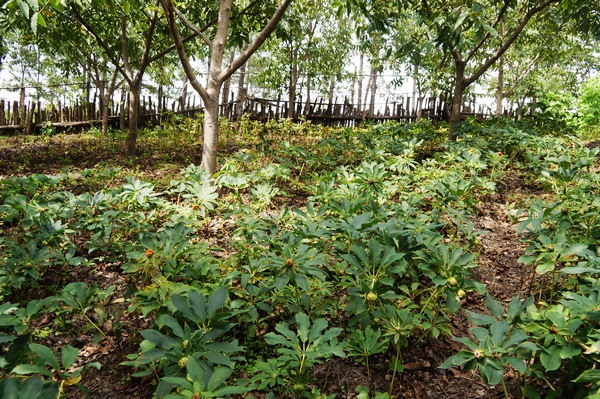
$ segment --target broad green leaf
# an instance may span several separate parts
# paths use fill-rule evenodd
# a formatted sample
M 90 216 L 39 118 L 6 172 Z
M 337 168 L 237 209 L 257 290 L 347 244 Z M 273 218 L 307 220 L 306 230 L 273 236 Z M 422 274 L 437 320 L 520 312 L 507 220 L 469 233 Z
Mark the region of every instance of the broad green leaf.
M 300 339 L 300 341 L 304 342 L 308 341 L 310 325 L 310 317 L 303 313 L 298 313 L 295 317 L 296 320 L 298 325 L 298 335 Z
M 157 319 L 157 323 L 160 327 L 164 326 L 168 326 L 172 330 L 174 334 L 180 338 L 185 338 L 185 334 L 179 323 L 175 318 L 170 315 L 166 314 L 161 314 Z
M 61 359 L 63 367 L 63 370 L 67 370 L 74 364 L 77 359 L 79 353 L 78 349 L 75 348 L 69 345 L 64 346 L 62 349 Z
M 556 370 L 560 367 L 561 363 L 561 357 L 560 355 L 561 351 L 560 347 L 553 346 L 545 349 L 540 356 L 540 360 L 546 371 L 552 371 Z
M 487 308 L 493 316 L 499 319 L 503 318 L 504 314 L 504 310 L 503 306 L 489 295 L 486 295 L 485 304 Z
M 525 374 L 527 370 L 527 365 L 524 360 L 517 358 L 509 356 L 504 358 L 504 360 L 508 363 L 516 370 L 521 374 Z
M 53 373 L 46 369 L 46 368 L 31 364 L 22 364 L 14 367 L 11 373 L 22 375 L 35 374 L 39 374 L 44 375 L 48 377 L 53 377 Z
M 208 391 L 214 391 L 222 385 L 230 377 L 232 373 L 232 369 L 228 367 L 217 367 L 213 372 L 208 382 L 207 387 Z
M 53 351 L 49 348 L 43 345 L 38 344 L 34 343 L 30 343 L 29 346 L 32 351 L 37 355 L 42 358 L 47 365 L 51 367 L 58 372 L 60 370 L 60 366 L 56 357 Z
M 207 305 L 207 311 L 210 316 L 214 316 L 219 308 L 221 308 L 226 302 L 228 298 L 228 293 L 227 288 L 223 286 L 217 289 L 209 298 Z
M 195 359 L 194 357 L 190 356 L 187 358 L 186 369 L 192 380 L 202 382 L 203 380 L 203 370 L 202 368 Z
M 555 269 L 555 264 L 552 262 L 543 262 L 537 266 L 535 270 L 537 274 L 542 275 Z
M 594 383 L 600 381 L 600 370 L 598 369 L 588 369 L 590 370 L 586 370 L 577 377 L 574 381 L 574 382 L 579 383 Z

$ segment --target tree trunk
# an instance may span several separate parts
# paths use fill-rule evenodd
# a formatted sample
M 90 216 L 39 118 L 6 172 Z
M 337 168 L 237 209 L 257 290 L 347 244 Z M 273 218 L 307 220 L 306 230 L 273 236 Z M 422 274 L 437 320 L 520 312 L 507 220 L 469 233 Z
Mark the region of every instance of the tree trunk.
M 101 111 L 102 115 L 102 135 L 108 135 L 108 122 L 109 110 L 109 106 L 111 95 L 108 91 L 104 94 L 104 100 Z
M 371 94 L 370 98 L 369 113 L 370 115 L 374 115 L 376 98 L 377 84 L 377 73 L 376 69 L 372 65 L 371 70 L 371 87 L 370 94 Z
M 297 56 L 297 50 L 290 48 L 290 60 L 289 83 L 289 95 L 288 100 L 289 104 L 288 113 L 288 118 L 295 120 L 296 116 L 295 110 L 296 110 L 295 104 L 296 98 L 296 89 L 298 77 Z
M 311 78 L 310 74 L 308 74 L 306 80 L 306 84 L 307 90 L 306 88 L 307 93 L 304 111 L 304 115 L 308 115 L 310 113 L 311 93 Z
M 222 99 L 221 103 L 227 107 L 228 108 L 230 107 L 228 105 L 229 101 L 230 85 L 231 77 L 230 77 L 225 80 L 225 81 L 223 85 L 222 92 Z M 229 64 L 230 64 L 234 61 L 235 55 L 235 49 L 232 49 L 231 52 L 229 60 Z M 228 114 L 227 110 L 226 112 L 225 110 L 226 114 Z
M 357 70 L 355 65 L 354 71 L 351 89 L 351 104 L 354 104 L 355 100 L 355 88 L 357 77 Z
M 102 135 L 108 135 L 108 104 L 110 97 L 109 93 L 107 95 L 106 84 L 105 80 L 107 75 L 103 72 L 98 82 L 99 96 L 100 101 L 101 123 L 101 127 Z
M 180 98 L 179 109 L 180 111 L 184 111 L 186 107 L 187 95 L 188 78 L 186 74 L 184 74 L 183 78 L 183 82 L 181 94 Z
M 455 84 L 451 111 L 449 123 L 448 140 L 453 141 L 458 140 L 456 135 L 459 122 L 460 124 L 461 116 L 462 100 L 464 91 L 466 87 L 464 78 L 465 62 L 456 62 L 456 69 Z
M 204 139 L 201 166 L 211 176 L 215 173 L 216 167 L 219 127 L 219 106 L 218 99 L 220 87 L 217 83 L 211 81 L 211 85 L 207 86 L 208 99 L 204 99 Z
M 128 115 L 129 119 L 128 124 L 128 134 L 126 142 L 126 156 L 129 157 L 135 156 L 136 152 L 136 146 L 138 130 L 138 119 L 140 95 L 140 82 L 132 82 L 129 87 L 129 98 Z
M 26 111 L 25 100 L 26 96 L 25 91 L 25 87 L 21 87 L 20 91 L 19 110 L 19 124 L 24 126 L 26 122 Z
M 164 89 L 162 84 L 159 84 L 158 91 L 158 100 L 156 106 L 156 113 L 158 114 L 162 113 L 163 110 L 162 109 L 163 100 L 164 92 L 163 94 Z
M 361 51 L 359 57 L 359 69 L 358 86 L 357 91 L 358 103 L 357 108 L 358 106 L 358 113 L 362 112 L 361 100 L 362 100 L 363 75 L 364 65 L 364 55 Z
M 335 87 L 335 78 L 332 78 L 330 83 L 329 90 L 329 103 L 332 104 L 333 102 L 334 93 Z
M 502 116 L 503 112 L 503 105 L 502 107 L 504 96 L 504 69 L 503 60 L 502 56 L 499 60 L 498 69 L 498 78 L 496 96 L 496 102 L 497 100 L 495 116 L 498 117 Z

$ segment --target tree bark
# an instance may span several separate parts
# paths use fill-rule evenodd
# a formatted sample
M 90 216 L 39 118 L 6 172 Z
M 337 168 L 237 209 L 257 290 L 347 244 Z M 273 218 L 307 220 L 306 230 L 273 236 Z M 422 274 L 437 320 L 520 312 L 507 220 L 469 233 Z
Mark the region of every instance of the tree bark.
M 502 56 L 499 60 L 498 69 L 498 78 L 496 96 L 496 112 L 495 114 L 497 118 L 503 115 L 503 105 L 502 107 L 504 96 L 504 68 L 503 59 Z
M 295 120 L 296 116 L 296 109 L 295 105 L 296 97 L 296 91 L 298 78 L 297 55 L 297 49 L 290 45 L 290 63 L 289 80 L 288 101 L 289 105 L 288 112 L 288 118 Z
M 371 75 L 370 84 L 371 84 L 370 91 L 369 115 L 374 115 L 375 105 L 376 100 L 377 82 L 377 71 L 375 67 L 371 65 Z
M 362 96 L 363 81 L 364 61 L 364 55 L 361 50 L 359 57 L 359 69 L 358 86 L 357 91 L 358 103 L 357 107 L 359 113 L 362 112 L 362 108 L 361 104 Z
M 222 104 L 228 104 L 229 102 L 230 82 L 230 77 L 225 80 L 225 81 L 223 85 L 222 92 Z M 229 65 L 233 62 L 235 55 L 235 49 L 232 49 L 231 52 L 229 60 Z
M 455 84 L 451 111 L 449 123 L 448 140 L 453 141 L 457 141 L 457 136 L 456 136 L 458 125 L 461 119 L 461 112 L 463 95 L 464 91 L 467 86 L 464 77 L 465 66 L 466 62 L 455 62 L 456 67 L 455 76 Z
M 220 85 L 216 82 L 212 81 L 207 88 L 208 95 L 208 99 L 204 99 L 204 136 L 201 166 L 211 176 L 216 172 L 216 162 L 218 145 L 219 125 L 219 105 L 218 98 L 220 89 Z
M 181 111 L 185 110 L 187 99 L 187 94 L 188 78 L 186 74 L 184 74 L 183 78 L 183 82 L 180 100 L 179 109 Z
M 140 94 L 140 82 L 131 82 L 129 86 L 129 99 L 128 114 L 129 118 L 128 125 L 128 135 L 126 141 L 126 156 L 129 157 L 135 156 L 138 131 L 138 118 Z

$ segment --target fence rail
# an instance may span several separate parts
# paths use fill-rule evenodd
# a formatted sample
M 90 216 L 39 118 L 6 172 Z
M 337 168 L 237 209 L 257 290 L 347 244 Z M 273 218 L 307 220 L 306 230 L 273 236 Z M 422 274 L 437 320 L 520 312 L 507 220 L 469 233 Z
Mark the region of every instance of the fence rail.
M 413 122 L 420 117 L 430 118 L 436 120 L 447 118 L 446 102 L 439 98 L 429 97 L 420 99 L 407 96 L 399 100 L 389 100 L 379 110 L 350 103 L 347 98 L 340 102 L 336 99 L 332 101 L 321 99 L 309 102 L 299 99 L 293 103 L 293 114 L 289 109 L 289 102 L 281 99 L 246 98 L 242 101 L 232 99 L 228 102 L 220 105 L 220 115 L 235 121 L 247 113 L 250 119 L 260 121 L 287 118 L 291 115 L 294 120 L 309 120 L 314 123 L 332 126 L 344 126 L 348 127 L 360 125 L 366 121 L 379 122 L 392 120 L 396 121 Z M 63 129 L 77 129 L 101 124 L 101 106 L 95 102 L 67 104 L 60 103 L 44 105 L 40 102 L 30 102 L 25 105 L 21 102 L 0 100 L 0 134 L 13 134 L 21 132 L 29 133 L 47 126 Z M 159 123 L 173 115 L 196 116 L 203 112 L 203 108 L 188 100 L 186 104 L 175 100 L 168 109 L 165 98 L 159 101 L 145 95 L 140 102 L 138 122 L 143 125 Z M 124 128 L 127 117 L 127 105 L 112 100 L 109 104 L 109 123 Z M 484 118 L 490 115 L 489 109 L 473 102 L 462 107 L 463 114 Z

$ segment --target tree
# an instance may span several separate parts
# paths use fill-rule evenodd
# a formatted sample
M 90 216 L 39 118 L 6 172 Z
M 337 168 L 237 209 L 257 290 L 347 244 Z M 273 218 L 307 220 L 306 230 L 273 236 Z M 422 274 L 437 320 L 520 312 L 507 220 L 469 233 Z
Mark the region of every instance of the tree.
M 246 11 L 250 9 L 259 14 L 264 15 L 261 11 L 270 8 L 253 1 L 247 9 L 236 10 L 232 15 L 233 0 L 219 0 L 215 27 L 211 38 L 203 32 L 208 28 L 198 28 L 191 18 L 186 17 L 170 0 L 159 0 L 167 18 L 168 24 L 176 49 L 184 70 L 192 86 L 202 98 L 204 105 L 204 140 L 201 166 L 211 175 L 216 171 L 216 161 L 218 146 L 219 114 L 219 96 L 223 82 L 244 64 L 248 59 L 264 42 L 276 27 L 292 0 L 282 0 L 274 11 L 266 24 L 253 40 L 249 40 L 249 35 L 240 34 L 249 29 L 240 29 L 235 32 L 241 40 L 247 39 L 248 45 L 230 64 L 223 66 L 224 54 L 228 44 L 228 39 L 231 35 L 230 26 L 234 22 L 238 27 L 242 27 L 244 17 L 255 15 Z M 179 19 L 186 28 L 197 35 L 209 49 L 210 59 L 206 88 L 199 81 L 197 75 L 190 62 L 178 24 Z M 193 9 L 188 13 L 191 17 L 206 16 L 206 6 L 201 9 Z
M 138 130 L 138 114 L 141 88 L 145 73 L 150 64 L 175 49 L 174 45 L 167 45 L 169 37 L 168 29 L 160 24 L 160 9 L 154 4 L 139 0 L 120 0 L 81 2 L 72 0 L 66 1 L 49 0 L 32 2 L 20 0 L 6 0 L 3 6 L 13 15 L 20 15 L 30 21 L 33 31 L 37 32 L 38 25 L 48 29 L 43 34 L 51 37 L 55 34 L 54 27 L 77 24 L 96 41 L 104 59 L 112 64 L 128 85 L 128 110 L 129 122 L 126 146 L 126 156 L 135 156 Z M 181 41 L 189 41 L 197 35 L 193 34 Z
M 303 89 L 306 89 L 305 108 L 307 111 L 310 104 L 312 91 L 317 90 L 323 95 L 327 94 L 331 97 L 334 86 L 346 78 L 345 70 L 351 51 L 351 22 L 347 19 L 336 19 L 332 14 L 332 4 L 328 1 L 301 0 L 294 2 L 274 33 L 252 60 L 254 72 L 251 76 L 252 84 L 279 94 L 286 89 L 288 93 L 288 118 L 296 119 L 296 94 Z
M 500 1 L 492 0 L 470 3 L 455 4 L 444 0 L 422 0 L 417 10 L 427 23 L 436 31 L 438 44 L 452 57 L 454 72 L 454 85 L 449 122 L 448 140 L 456 140 L 456 130 L 461 118 L 461 111 L 465 90 L 479 79 L 513 44 L 533 17 L 546 11 L 552 6 L 557 4 L 560 0 Z

